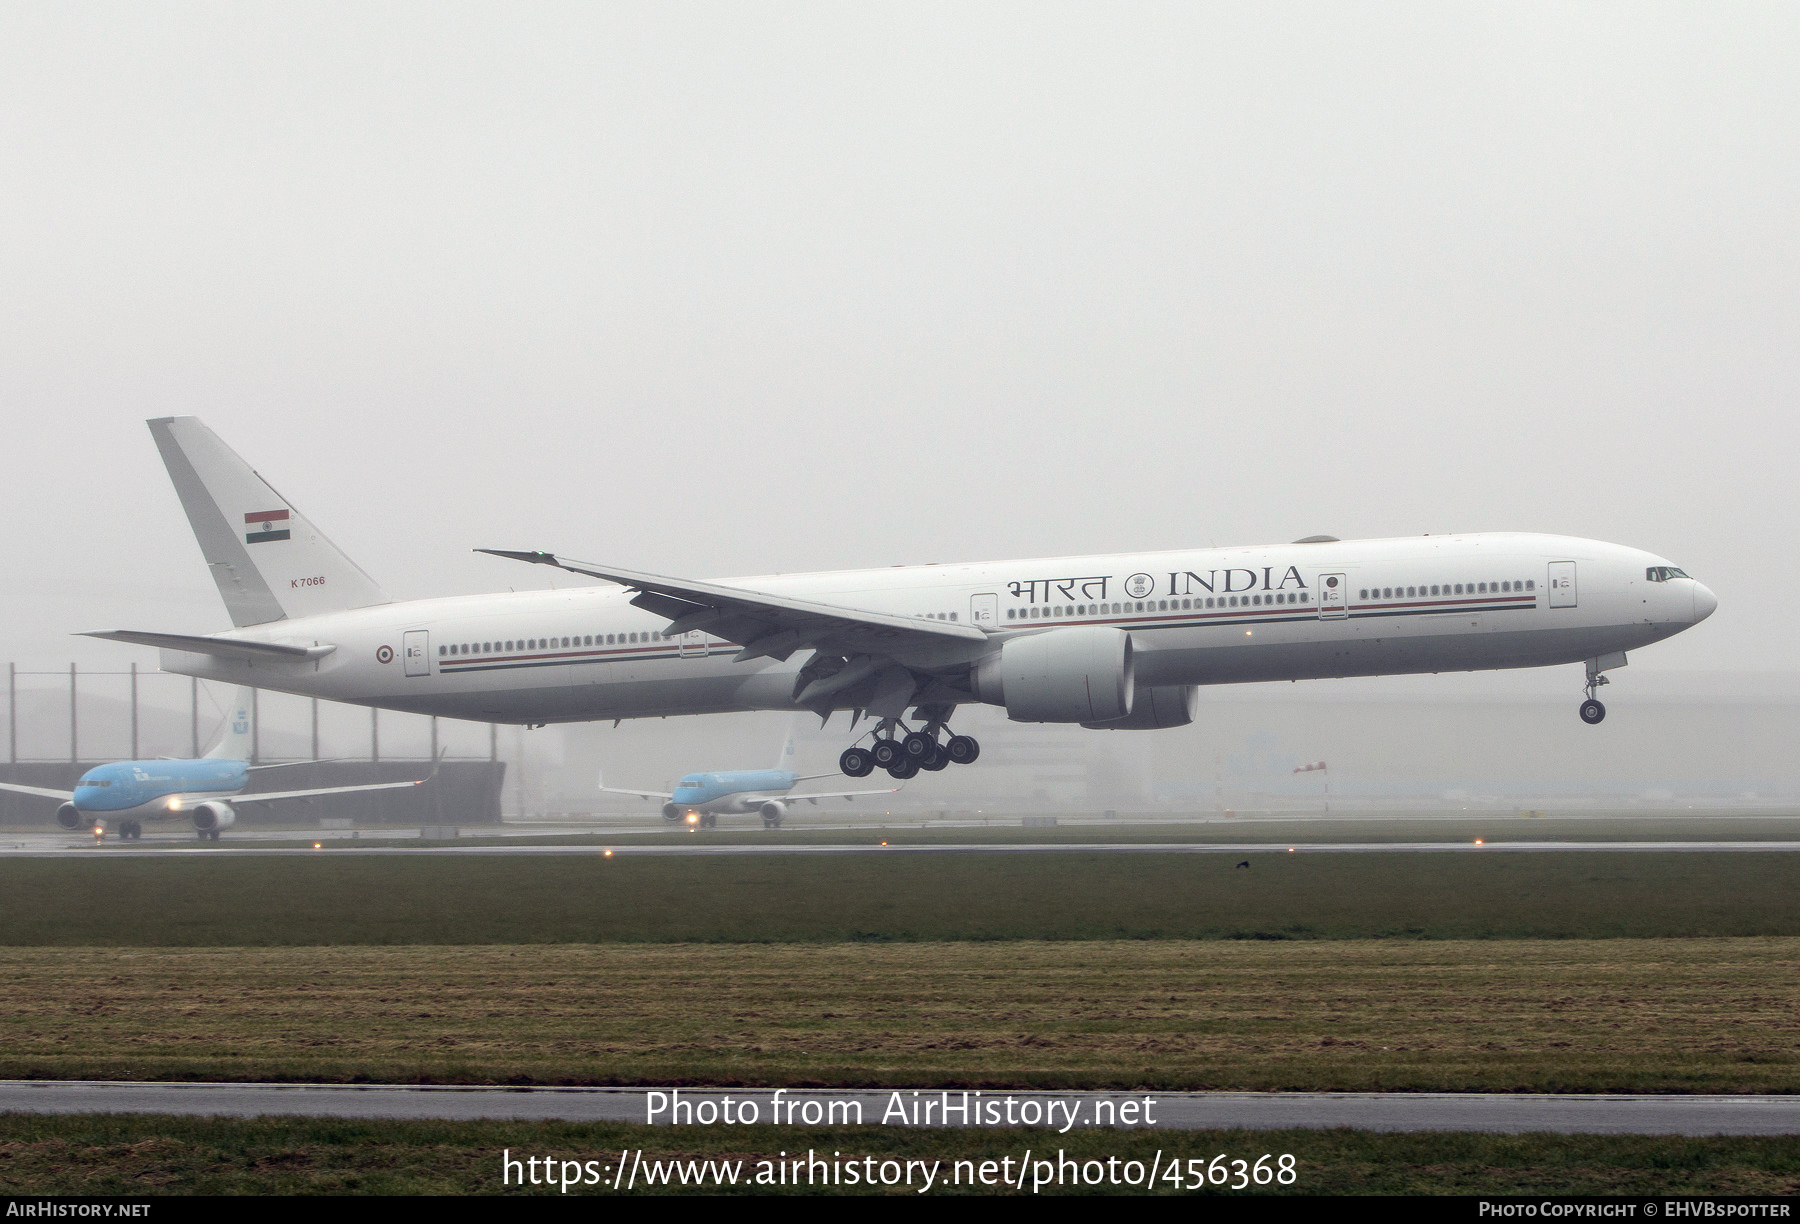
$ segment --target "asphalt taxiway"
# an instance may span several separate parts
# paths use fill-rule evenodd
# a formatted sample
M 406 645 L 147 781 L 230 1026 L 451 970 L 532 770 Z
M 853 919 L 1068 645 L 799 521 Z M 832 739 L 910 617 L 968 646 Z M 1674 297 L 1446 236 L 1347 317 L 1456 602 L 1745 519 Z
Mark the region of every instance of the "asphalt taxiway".
M 720 1125 L 728 1097 L 742 1114 L 745 1103 L 756 1105 L 756 1119 L 800 1126 L 822 1117 L 859 1118 L 867 1124 L 960 1126 L 986 1115 L 1038 1121 L 1060 1130 L 1107 1126 L 1184 1130 L 1240 1128 L 1257 1130 L 1353 1128 L 1374 1131 L 1463 1131 L 1497 1133 L 1716 1135 L 1800 1135 L 1800 1096 L 1677 1096 L 1541 1094 L 1157 1092 L 1132 1093 L 927 1090 L 783 1090 L 755 1089 L 681 1090 L 680 1102 Z M 657 1124 L 667 1121 L 675 1099 L 668 1090 L 606 1088 L 156 1083 L 111 1081 L 0 1081 L 0 1112 L 52 1114 L 141 1113 L 234 1117 L 295 1116 L 379 1119 L 500 1119 L 651 1123 L 652 1096 L 660 1096 Z

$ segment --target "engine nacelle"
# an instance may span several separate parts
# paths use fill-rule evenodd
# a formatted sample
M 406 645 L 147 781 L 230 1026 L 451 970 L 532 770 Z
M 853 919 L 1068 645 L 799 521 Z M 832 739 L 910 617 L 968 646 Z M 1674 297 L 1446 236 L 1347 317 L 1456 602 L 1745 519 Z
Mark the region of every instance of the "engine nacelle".
M 760 813 L 765 823 L 773 825 L 779 825 L 785 816 L 786 805 L 779 801 L 772 800 L 763 803 L 760 807 Z
M 1193 723 L 1198 703 L 1198 686 L 1147 686 L 1136 690 L 1132 711 L 1128 716 L 1116 720 L 1082 723 L 1086 729 L 1140 730 L 1147 729 L 1165 729 L 1185 726 Z
M 1108 626 L 1075 626 L 1009 639 L 999 652 L 982 660 L 975 670 L 975 691 L 979 701 L 1004 707 L 1013 721 L 1078 723 L 1109 722 L 1132 714 L 1135 683 L 1130 634 Z
M 82 827 L 86 822 L 86 818 L 68 801 L 59 806 L 55 816 L 55 820 L 58 826 L 67 831 L 73 831 Z
M 672 802 L 666 802 L 661 809 L 661 816 L 668 821 L 678 821 L 682 816 L 685 810 Z
M 214 800 L 199 803 L 191 809 L 191 818 L 193 826 L 198 832 L 212 832 L 221 831 L 230 827 L 236 822 L 236 811 L 228 804 Z

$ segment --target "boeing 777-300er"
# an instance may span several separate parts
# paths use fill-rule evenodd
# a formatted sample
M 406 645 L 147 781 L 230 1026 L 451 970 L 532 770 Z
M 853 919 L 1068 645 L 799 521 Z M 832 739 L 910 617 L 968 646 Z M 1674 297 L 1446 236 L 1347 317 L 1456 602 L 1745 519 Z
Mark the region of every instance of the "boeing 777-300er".
M 344 702 L 447 717 L 522 725 L 753 710 L 853 711 L 876 718 L 867 748 L 859 738 L 839 758 L 843 772 L 860 778 L 880 766 L 897 778 L 978 755 L 974 739 L 947 732 L 954 710 L 970 702 L 1000 706 L 1012 720 L 1123 730 L 1177 727 L 1193 720 L 1198 685 L 1531 667 L 1586 662 L 1585 722 L 1605 717 L 1595 691 L 1628 654 L 1697 624 L 1717 607 L 1713 593 L 1662 557 L 1626 546 L 1543 534 L 1481 533 L 1348 541 L 1318 535 L 1285 545 L 920 566 L 694 581 L 532 552 L 485 551 L 602 580 L 606 587 L 395 601 L 196 418 L 148 423 L 235 627 L 212 635 L 117 631 L 93 635 L 160 648 L 164 670 Z
M 895 794 L 899 787 L 870 791 L 824 792 L 795 795 L 788 793 L 800 782 L 838 775 L 834 774 L 798 775 L 794 772 L 795 736 L 791 730 L 773 767 L 762 770 L 716 771 L 690 774 L 681 778 L 673 792 L 655 792 L 606 787 L 602 776 L 598 790 L 606 793 L 621 794 L 647 799 L 663 799 L 662 816 L 669 821 L 684 821 L 689 827 L 715 827 L 720 814 L 760 813 L 765 830 L 781 827 L 789 804 L 805 800 L 816 804 L 819 800 Z
M 217 840 L 236 820 L 235 806 L 370 791 L 409 788 L 425 784 L 425 780 L 242 794 L 252 772 L 312 762 L 250 765 L 253 708 L 250 688 L 238 688 L 231 713 L 215 742 L 202 758 L 121 761 L 95 766 L 80 776 L 71 792 L 0 782 L 1 790 L 61 801 L 55 816 L 58 826 L 71 831 L 90 826 L 99 837 L 111 823 L 121 839 L 141 839 L 143 821 L 187 821 L 202 840 Z

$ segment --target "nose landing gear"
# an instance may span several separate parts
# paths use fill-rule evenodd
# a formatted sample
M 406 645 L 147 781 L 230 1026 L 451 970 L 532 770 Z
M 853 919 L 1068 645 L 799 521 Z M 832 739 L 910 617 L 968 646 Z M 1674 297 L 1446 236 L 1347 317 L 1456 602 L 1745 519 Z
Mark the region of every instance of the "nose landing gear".
M 1606 707 L 1596 696 L 1599 687 L 1610 683 L 1609 678 L 1603 674 L 1605 670 L 1626 665 L 1626 657 L 1623 652 L 1587 660 L 1586 667 L 1585 699 L 1579 709 L 1581 720 L 1590 725 L 1596 725 L 1603 721 L 1606 715 Z

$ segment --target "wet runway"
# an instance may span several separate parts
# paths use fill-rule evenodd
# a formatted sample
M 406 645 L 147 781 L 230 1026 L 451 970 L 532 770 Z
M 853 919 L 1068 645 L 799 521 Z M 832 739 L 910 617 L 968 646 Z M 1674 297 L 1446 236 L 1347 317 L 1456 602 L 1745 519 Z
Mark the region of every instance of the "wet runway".
M 322 842 L 319 848 L 222 843 L 122 844 L 111 842 L 97 845 L 38 843 L 0 839 L 0 857 L 149 857 L 153 858 L 289 856 L 612 856 L 918 855 L 1047 854 L 1179 854 L 1226 855 L 1386 853 L 1548 853 L 1573 852 L 1658 853 L 1779 853 L 1800 851 L 1800 841 L 1528 841 L 1240 843 L 1128 843 L 1106 842 L 1054 843 L 963 843 L 882 845 L 869 843 L 713 843 L 697 837 L 690 844 L 635 845 L 626 840 L 614 845 L 479 844 L 430 843 L 413 846 L 366 846 L 344 840 Z
M 746 1089 L 694 1091 L 592 1088 L 495 1088 L 23 1081 L 0 1081 L 0 1111 L 60 1114 L 127 1112 L 236 1117 L 281 1116 L 457 1120 L 504 1119 L 647 1123 L 652 1105 L 660 1107 L 655 1123 L 664 1123 L 677 1108 L 691 1109 L 697 1122 L 724 1125 L 727 1097 L 738 1121 L 754 1106 L 756 1121 L 802 1126 L 831 1119 L 875 1125 L 1048 1125 L 1062 1131 L 1100 1126 L 1148 1126 L 1154 1129 L 1322 1129 L 1345 1127 L 1375 1131 L 1471 1131 L 1495 1133 L 1726 1135 L 1800 1135 L 1800 1096 L 1655 1096 L 1508 1094 L 967 1092 L 956 1090 L 842 1091 Z

